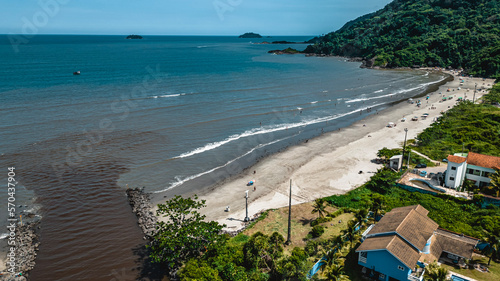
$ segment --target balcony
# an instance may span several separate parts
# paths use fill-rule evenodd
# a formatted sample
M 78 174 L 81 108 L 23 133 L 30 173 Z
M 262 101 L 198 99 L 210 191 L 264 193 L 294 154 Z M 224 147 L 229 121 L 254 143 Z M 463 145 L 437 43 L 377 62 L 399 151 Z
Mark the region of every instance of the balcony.
M 424 268 L 417 268 L 416 270 L 411 272 L 408 276 L 408 280 L 411 281 L 422 281 L 425 270 Z

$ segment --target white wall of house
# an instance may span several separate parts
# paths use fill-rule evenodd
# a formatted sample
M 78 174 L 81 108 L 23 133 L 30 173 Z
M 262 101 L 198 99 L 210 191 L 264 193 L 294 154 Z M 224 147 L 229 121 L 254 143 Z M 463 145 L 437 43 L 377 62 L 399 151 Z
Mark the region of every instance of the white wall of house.
M 445 186 L 449 188 L 453 188 L 456 189 L 462 185 L 467 166 L 466 162 L 460 163 L 449 162 L 448 164 L 445 182 Z
M 467 179 L 475 181 L 475 185 L 479 187 L 485 186 L 485 185 L 489 184 L 491 179 L 488 177 L 496 171 L 493 169 L 477 166 L 468 164 L 467 167 L 466 171 L 465 176 Z

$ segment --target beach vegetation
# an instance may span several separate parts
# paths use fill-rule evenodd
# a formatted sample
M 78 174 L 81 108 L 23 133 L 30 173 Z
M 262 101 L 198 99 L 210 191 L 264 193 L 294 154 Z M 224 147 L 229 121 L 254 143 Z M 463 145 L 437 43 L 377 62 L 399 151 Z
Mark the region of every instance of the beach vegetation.
M 312 213 L 318 213 L 319 218 L 321 218 L 325 216 L 326 208 L 325 202 L 326 203 L 324 199 L 320 198 L 321 199 L 317 199 L 314 201 Z
M 488 260 L 488 266 L 490 266 L 491 262 L 492 258 L 493 259 L 497 260 L 500 256 L 500 240 L 499 233 L 489 233 L 484 240 L 488 245 L 483 249 L 482 253 L 486 255 L 489 259 Z
M 493 106 L 486 106 L 473 103 L 465 100 L 446 112 L 421 133 L 417 136 L 418 146 L 412 148 L 436 160 L 444 159 L 455 153 L 468 152 L 473 152 L 495 156 L 500 156 L 500 109 Z
M 320 41 L 307 47 L 303 52 L 310 53 L 365 58 L 373 62 L 369 66 L 394 67 L 415 67 L 419 66 L 463 68 L 469 74 L 474 76 L 500 78 L 500 3 L 495 0 L 456 0 L 452 1 L 444 0 L 395 0 L 376 12 L 362 16 L 347 23 L 340 29 L 320 37 Z
M 443 267 L 442 267 L 435 262 L 433 262 L 426 266 L 426 270 L 424 274 L 424 277 L 426 281 L 444 281 L 448 280 L 447 277 L 449 270 Z
M 320 237 L 325 231 L 325 230 L 324 226 L 320 225 L 317 225 L 313 227 L 311 231 L 312 237 L 315 238 Z
M 495 168 L 495 173 L 491 174 L 490 177 L 490 184 L 488 188 L 493 191 L 493 193 L 497 196 L 495 197 L 499 197 L 500 193 L 500 168 Z
M 496 83 L 498 84 L 494 84 L 490 90 L 489 93 L 483 96 L 483 102 L 487 104 L 499 105 L 500 103 L 500 83 Z
M 221 230 L 225 226 L 213 221 L 207 222 L 203 220 L 206 218 L 197 211 L 205 206 L 205 200 L 199 201 L 196 195 L 192 198 L 185 198 L 178 196 L 166 201 L 165 204 L 158 204 L 157 215 L 167 219 L 157 222 L 156 230 L 152 238 L 150 246 L 152 260 L 165 266 L 170 272 L 174 272 L 181 266 L 190 259 L 200 256 L 215 244 L 222 243 L 228 238 L 221 234 Z

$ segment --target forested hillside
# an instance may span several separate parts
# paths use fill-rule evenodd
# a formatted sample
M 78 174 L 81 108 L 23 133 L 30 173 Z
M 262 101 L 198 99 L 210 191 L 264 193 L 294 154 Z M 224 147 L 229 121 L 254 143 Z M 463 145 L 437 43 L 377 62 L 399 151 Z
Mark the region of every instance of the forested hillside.
M 496 0 L 395 0 L 384 8 L 374 13 L 363 16 L 344 25 L 340 30 L 328 34 L 322 37 L 319 43 L 310 46 L 303 52 L 374 59 L 374 66 L 395 67 L 432 66 L 464 68 L 467 74 L 476 76 L 500 78 L 500 1 Z

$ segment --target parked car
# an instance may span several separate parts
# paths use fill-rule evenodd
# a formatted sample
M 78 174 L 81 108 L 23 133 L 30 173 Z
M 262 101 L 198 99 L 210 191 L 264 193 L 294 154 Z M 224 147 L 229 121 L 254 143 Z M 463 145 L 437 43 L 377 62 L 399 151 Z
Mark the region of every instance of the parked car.
M 416 168 L 427 168 L 427 165 L 422 163 L 420 163 L 416 165 Z
M 421 171 L 420 174 L 420 176 L 425 177 L 426 177 L 427 173 L 427 171 Z

